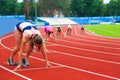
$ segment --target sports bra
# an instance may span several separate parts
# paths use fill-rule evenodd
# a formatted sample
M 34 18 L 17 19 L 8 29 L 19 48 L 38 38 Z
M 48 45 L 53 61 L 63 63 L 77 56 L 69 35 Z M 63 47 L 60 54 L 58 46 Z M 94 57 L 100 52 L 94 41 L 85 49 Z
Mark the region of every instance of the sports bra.
M 21 24 L 25 22 L 21 22 L 16 25 L 17 30 L 23 33 L 25 30 L 30 30 L 34 29 L 37 30 L 36 26 L 32 25 L 32 24 L 27 22 L 24 26 L 24 27 L 21 31 L 20 26 Z M 28 23 L 28 24 L 27 25 L 27 23 Z

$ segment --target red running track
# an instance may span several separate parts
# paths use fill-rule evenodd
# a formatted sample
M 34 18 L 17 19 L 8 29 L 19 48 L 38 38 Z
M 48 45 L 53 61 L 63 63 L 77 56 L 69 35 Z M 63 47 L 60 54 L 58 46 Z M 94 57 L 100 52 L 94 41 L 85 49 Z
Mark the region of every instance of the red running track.
M 28 67 L 23 67 L 19 70 L 15 72 L 11 71 L 16 67 L 14 66 L 8 66 L 6 63 L 8 57 L 10 56 L 11 52 L 11 51 L 15 45 L 15 42 L 13 34 L 10 34 L 5 36 L 0 39 L 0 80 L 120 80 L 120 39 L 114 38 L 105 37 L 96 35 L 86 31 L 83 33 L 81 33 L 80 28 L 78 25 L 76 25 L 72 27 L 72 36 L 66 36 L 66 26 L 64 26 L 63 25 L 62 30 L 64 34 L 64 37 L 60 38 L 55 40 L 52 36 L 49 39 L 49 40 L 46 45 L 48 50 L 48 54 L 49 62 L 54 66 L 50 68 L 45 68 L 44 60 L 41 55 L 40 53 L 36 52 L 37 53 L 32 53 L 29 59 L 30 63 L 30 66 Z M 40 32 L 41 30 L 43 37 L 44 35 L 44 29 L 42 28 L 40 28 Z M 17 62 L 17 56 L 16 54 L 15 59 Z

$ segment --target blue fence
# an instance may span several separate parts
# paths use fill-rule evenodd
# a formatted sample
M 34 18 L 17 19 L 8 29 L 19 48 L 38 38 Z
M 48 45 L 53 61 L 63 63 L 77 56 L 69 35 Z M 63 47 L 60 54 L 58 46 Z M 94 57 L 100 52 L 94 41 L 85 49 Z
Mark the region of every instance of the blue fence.
M 112 16 L 108 17 L 69 17 L 70 19 L 78 23 L 79 24 L 100 24 L 102 22 L 113 22 L 120 21 L 120 16 Z
M 10 33 L 8 32 L 13 32 L 14 28 L 14 27 L 18 22 L 25 21 L 25 16 L 22 15 L 18 16 L 12 15 L 14 16 L 0 16 L 0 37 L 4 35 L 5 34 Z M 98 24 L 102 22 L 112 22 L 119 21 L 120 23 L 120 16 L 111 16 L 109 17 L 67 17 L 70 19 L 78 23 L 79 24 Z
M 3 35 L 8 33 L 9 32 L 13 32 L 14 28 L 14 27 L 18 22 L 23 21 L 25 20 L 24 16 L 0 16 L 0 36 L 4 36 Z

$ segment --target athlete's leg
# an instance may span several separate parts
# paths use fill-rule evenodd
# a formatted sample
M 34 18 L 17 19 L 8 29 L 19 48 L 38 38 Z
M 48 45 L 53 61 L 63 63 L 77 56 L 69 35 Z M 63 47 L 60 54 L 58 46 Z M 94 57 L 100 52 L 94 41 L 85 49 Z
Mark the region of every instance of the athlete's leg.
M 14 33 L 16 44 L 16 45 L 13 50 L 11 55 L 10 58 L 13 58 L 15 54 L 19 51 L 22 38 L 22 33 L 20 32 L 15 28 Z
M 19 51 L 22 37 L 22 33 L 17 30 L 15 26 L 14 34 L 16 43 L 16 45 L 11 54 L 8 60 L 8 64 L 10 65 L 14 65 L 13 59 L 15 55 L 15 53 L 16 55 L 18 51 Z
M 29 47 L 27 51 L 25 59 L 22 60 L 24 60 L 23 63 L 24 61 L 24 66 L 29 66 L 29 60 L 28 59 L 33 49 L 34 45 L 32 47 L 29 43 Z
M 67 37 L 69 34 L 69 27 L 67 30 Z
M 69 34 L 71 36 L 72 29 L 70 27 Z
M 48 31 L 46 34 L 45 41 L 47 41 L 49 36 L 50 36 L 50 33 Z
M 70 36 L 71 29 L 69 27 L 68 29 L 67 33 L 68 31 L 67 35 Z

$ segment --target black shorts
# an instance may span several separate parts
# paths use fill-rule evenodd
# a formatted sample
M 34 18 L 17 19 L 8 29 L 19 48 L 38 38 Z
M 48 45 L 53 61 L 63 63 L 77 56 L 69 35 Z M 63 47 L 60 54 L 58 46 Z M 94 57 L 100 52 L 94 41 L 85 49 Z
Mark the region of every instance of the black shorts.
M 19 27 L 22 22 L 21 22 L 17 24 L 16 27 L 19 32 L 22 32 L 20 28 Z
M 49 35 L 52 33 L 54 33 L 49 31 L 48 34 Z
M 57 29 L 58 32 L 61 32 L 61 28 L 59 26 Z
M 81 29 L 82 30 L 84 30 L 83 26 Z

